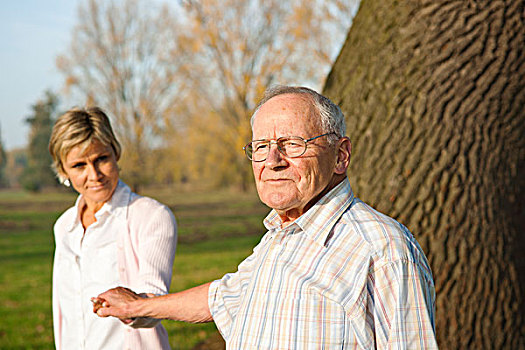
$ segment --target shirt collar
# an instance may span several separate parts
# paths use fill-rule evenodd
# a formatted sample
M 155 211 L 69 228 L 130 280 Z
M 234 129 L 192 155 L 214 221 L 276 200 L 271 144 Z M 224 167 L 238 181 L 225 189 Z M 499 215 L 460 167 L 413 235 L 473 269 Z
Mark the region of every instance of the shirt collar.
M 346 209 L 350 206 L 354 199 L 354 196 L 348 178 L 345 179 L 317 202 L 305 213 L 295 220 L 290 226 L 296 225 L 316 242 L 324 246 L 329 235 L 333 227 Z M 269 231 L 281 229 L 282 220 L 274 209 L 272 210 L 264 220 L 264 225 Z
M 105 213 L 127 218 L 127 207 L 129 203 L 131 195 L 131 189 L 123 182 L 119 180 L 115 191 L 109 201 L 105 203 L 99 211 L 94 215 L 98 218 L 102 217 Z M 75 203 L 74 209 L 75 207 L 76 216 L 71 220 L 67 226 L 67 230 L 70 232 L 74 230 L 76 226 L 81 224 L 80 215 L 81 210 L 85 204 L 84 196 L 79 195 Z

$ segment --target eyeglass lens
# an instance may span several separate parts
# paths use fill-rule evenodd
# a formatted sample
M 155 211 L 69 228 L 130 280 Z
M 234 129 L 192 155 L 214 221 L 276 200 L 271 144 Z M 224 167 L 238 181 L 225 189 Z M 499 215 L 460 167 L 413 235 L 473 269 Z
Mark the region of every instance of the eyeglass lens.
M 276 143 L 279 151 L 284 155 L 290 157 L 297 157 L 302 155 L 306 150 L 306 144 L 305 140 L 299 137 L 283 137 L 274 141 L 270 140 L 254 141 L 247 145 L 246 152 L 249 158 L 255 161 L 261 161 L 265 160 L 270 150 L 271 143 Z

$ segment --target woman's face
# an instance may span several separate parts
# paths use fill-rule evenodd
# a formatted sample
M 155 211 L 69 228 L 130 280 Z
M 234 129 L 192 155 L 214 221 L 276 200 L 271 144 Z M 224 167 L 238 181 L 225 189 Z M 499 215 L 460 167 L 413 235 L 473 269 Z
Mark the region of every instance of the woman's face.
M 83 195 L 88 206 L 97 210 L 106 202 L 111 198 L 118 184 L 119 175 L 116 156 L 111 146 L 105 146 L 97 140 L 94 140 L 84 151 L 82 145 L 74 147 L 67 155 L 63 163 L 65 174 L 76 191 Z

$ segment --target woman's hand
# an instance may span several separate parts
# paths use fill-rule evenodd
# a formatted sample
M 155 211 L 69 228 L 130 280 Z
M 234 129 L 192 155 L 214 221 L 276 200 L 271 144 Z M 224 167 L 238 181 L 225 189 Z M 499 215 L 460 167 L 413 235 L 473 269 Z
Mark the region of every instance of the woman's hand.
M 96 313 L 101 308 L 108 305 L 104 305 L 104 300 L 97 297 L 94 297 L 90 299 L 93 304 L 93 312 Z

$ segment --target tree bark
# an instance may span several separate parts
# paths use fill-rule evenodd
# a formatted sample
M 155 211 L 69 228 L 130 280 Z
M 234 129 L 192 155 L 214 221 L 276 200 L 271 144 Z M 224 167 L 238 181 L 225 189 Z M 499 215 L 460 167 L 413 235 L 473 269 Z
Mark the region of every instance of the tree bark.
M 406 225 L 418 239 L 430 261 L 436 284 L 436 331 L 440 347 L 444 349 L 524 349 L 525 231 L 525 52 L 525 1 L 413 1 L 363 0 L 345 44 L 326 82 L 324 93 L 341 107 L 347 118 L 348 134 L 353 142 L 353 155 L 349 176 L 357 196 Z

